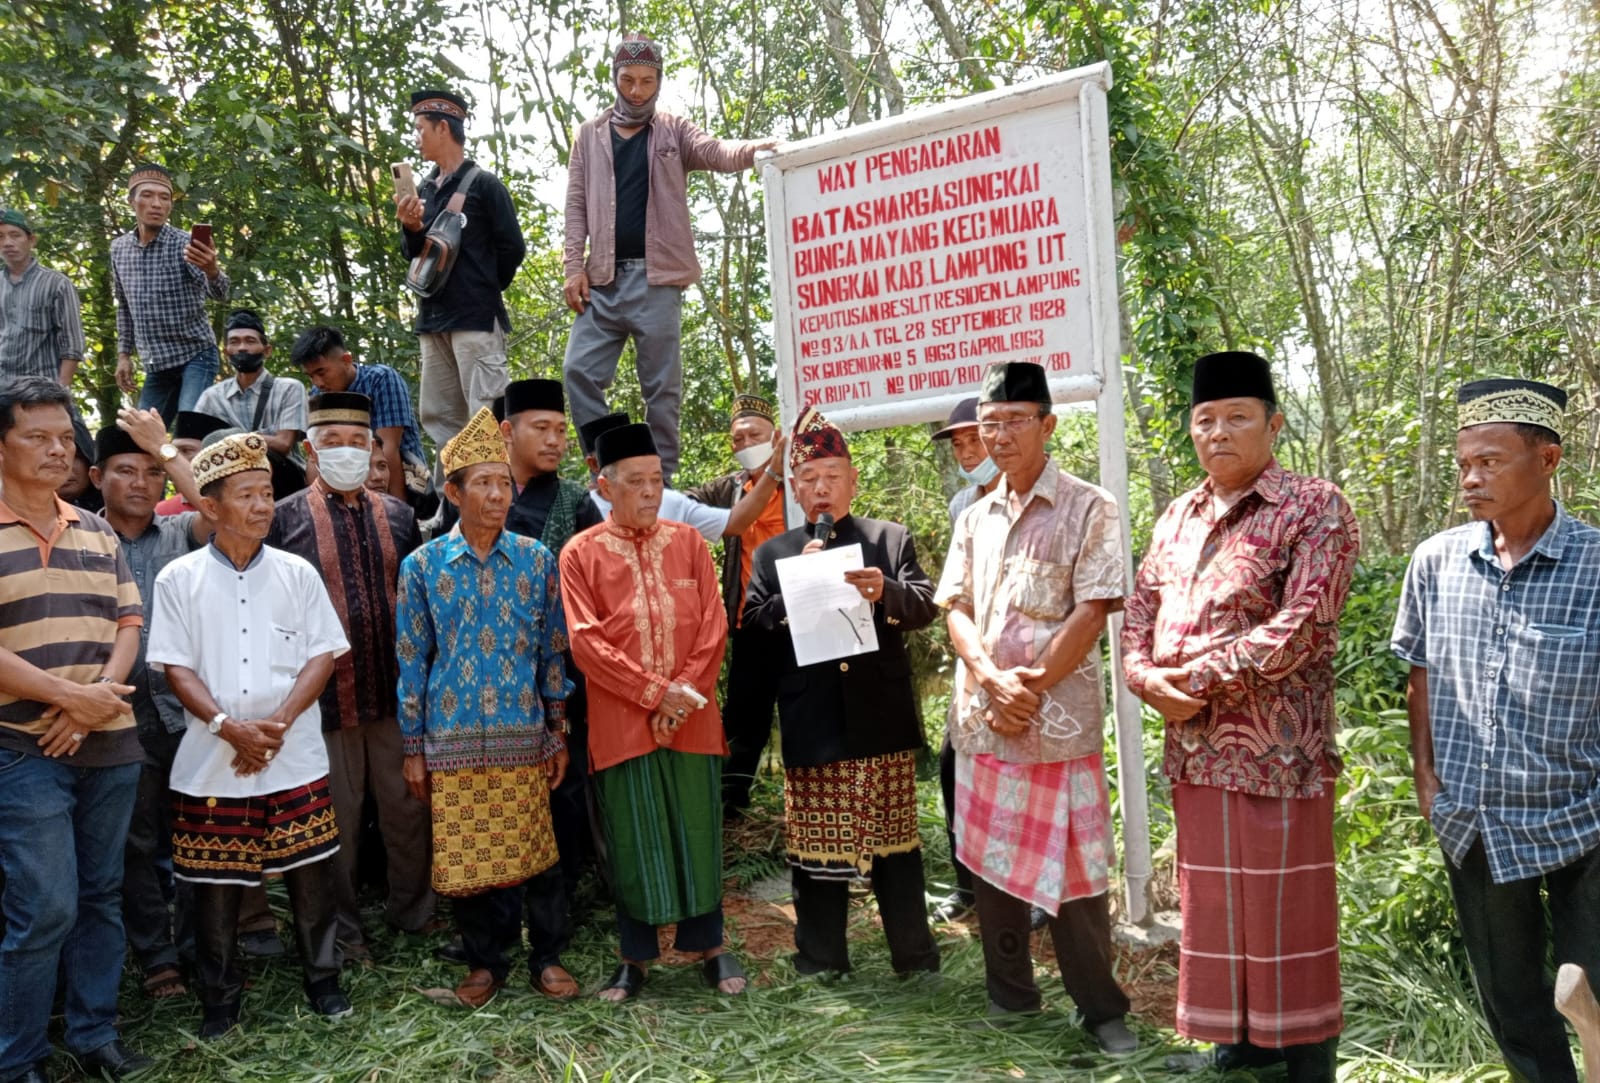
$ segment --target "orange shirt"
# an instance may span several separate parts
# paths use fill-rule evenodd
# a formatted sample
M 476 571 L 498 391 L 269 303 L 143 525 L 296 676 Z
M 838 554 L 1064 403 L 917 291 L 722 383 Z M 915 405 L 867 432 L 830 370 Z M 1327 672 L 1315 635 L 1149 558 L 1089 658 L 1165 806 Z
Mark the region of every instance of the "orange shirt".
M 767 504 L 756 518 L 739 537 L 741 542 L 739 551 L 740 571 L 739 589 L 741 598 L 748 589 L 754 552 L 762 543 L 786 531 L 784 512 L 784 491 L 781 485 L 774 489 Z M 744 484 L 742 491 L 748 493 L 756 483 L 751 479 Z M 742 627 L 742 605 L 739 622 Z
M 572 537 L 560 555 L 560 580 L 571 651 L 587 682 L 590 770 L 597 771 L 657 750 L 648 722 L 671 682 L 684 680 L 708 700 L 706 706 L 689 714 L 669 747 L 681 752 L 726 755 L 728 750 L 714 693 L 728 634 L 717 572 L 705 542 L 691 526 L 661 519 L 646 532 L 619 526 L 609 519 Z

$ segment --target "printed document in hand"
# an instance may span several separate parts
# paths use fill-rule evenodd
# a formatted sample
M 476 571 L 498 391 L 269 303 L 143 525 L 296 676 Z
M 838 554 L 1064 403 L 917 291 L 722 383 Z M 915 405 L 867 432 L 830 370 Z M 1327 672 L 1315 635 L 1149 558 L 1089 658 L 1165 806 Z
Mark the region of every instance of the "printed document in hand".
M 879 648 L 872 616 L 872 603 L 863 598 L 856 587 L 845 581 L 843 573 L 864 567 L 861 545 L 853 544 L 810 554 L 778 559 L 775 566 L 784 600 L 797 664 L 802 666 L 833 659 L 874 652 Z

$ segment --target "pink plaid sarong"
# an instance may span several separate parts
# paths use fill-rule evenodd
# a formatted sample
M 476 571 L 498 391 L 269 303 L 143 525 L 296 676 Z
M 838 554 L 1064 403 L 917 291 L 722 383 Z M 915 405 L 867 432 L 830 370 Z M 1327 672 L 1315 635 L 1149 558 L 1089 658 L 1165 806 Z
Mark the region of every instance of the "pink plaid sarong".
M 998 889 L 1055 915 L 1063 902 L 1100 895 L 1108 891 L 1108 868 L 1112 849 L 1108 795 L 1100 752 L 1066 761 L 1030 764 L 1005 762 L 988 753 L 956 756 L 956 855 L 973 873 Z

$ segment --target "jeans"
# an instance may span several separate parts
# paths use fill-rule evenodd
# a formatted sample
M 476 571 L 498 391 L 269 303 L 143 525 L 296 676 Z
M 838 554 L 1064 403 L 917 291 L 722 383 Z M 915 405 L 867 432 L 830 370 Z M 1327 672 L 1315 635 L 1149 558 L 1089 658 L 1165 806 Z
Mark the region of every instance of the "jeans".
M 146 372 L 138 403 L 141 409 L 155 408 L 160 412 L 164 422 L 170 432 L 178 412 L 193 410 L 202 392 L 215 383 L 220 366 L 220 356 L 215 346 L 205 348 L 183 365 L 155 372 Z
M 563 366 L 564 383 L 575 428 L 608 414 L 606 393 L 614 381 L 619 359 L 630 336 L 636 349 L 636 370 L 647 415 L 641 420 L 649 425 L 661 459 L 664 478 L 669 482 L 679 460 L 679 418 L 682 389 L 681 339 L 682 287 L 649 285 L 643 259 L 618 263 L 614 280 L 609 285 L 591 288 L 589 303 L 576 319 L 570 333 Z
M 124 849 L 140 773 L 139 763 L 99 768 L 75 768 L 69 757 L 51 759 L 0 748 L 0 866 L 4 872 L 5 939 L 0 944 L 0 1079 L 17 1075 L 51 1054 L 47 1033 L 60 962 L 67 978 L 65 1044 L 74 1053 L 90 1052 L 116 1039 L 117 992 L 126 950 L 120 905 Z

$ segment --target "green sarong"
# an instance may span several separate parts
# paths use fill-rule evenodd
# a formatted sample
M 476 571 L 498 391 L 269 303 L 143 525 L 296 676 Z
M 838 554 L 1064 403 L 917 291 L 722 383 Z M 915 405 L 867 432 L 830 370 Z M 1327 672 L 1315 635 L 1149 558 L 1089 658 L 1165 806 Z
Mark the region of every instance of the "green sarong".
M 595 773 L 592 777 L 606 843 L 613 890 L 619 910 L 631 918 L 652 925 L 670 924 L 713 911 L 722 900 L 722 814 L 721 791 L 722 756 L 682 753 L 666 747 Z

